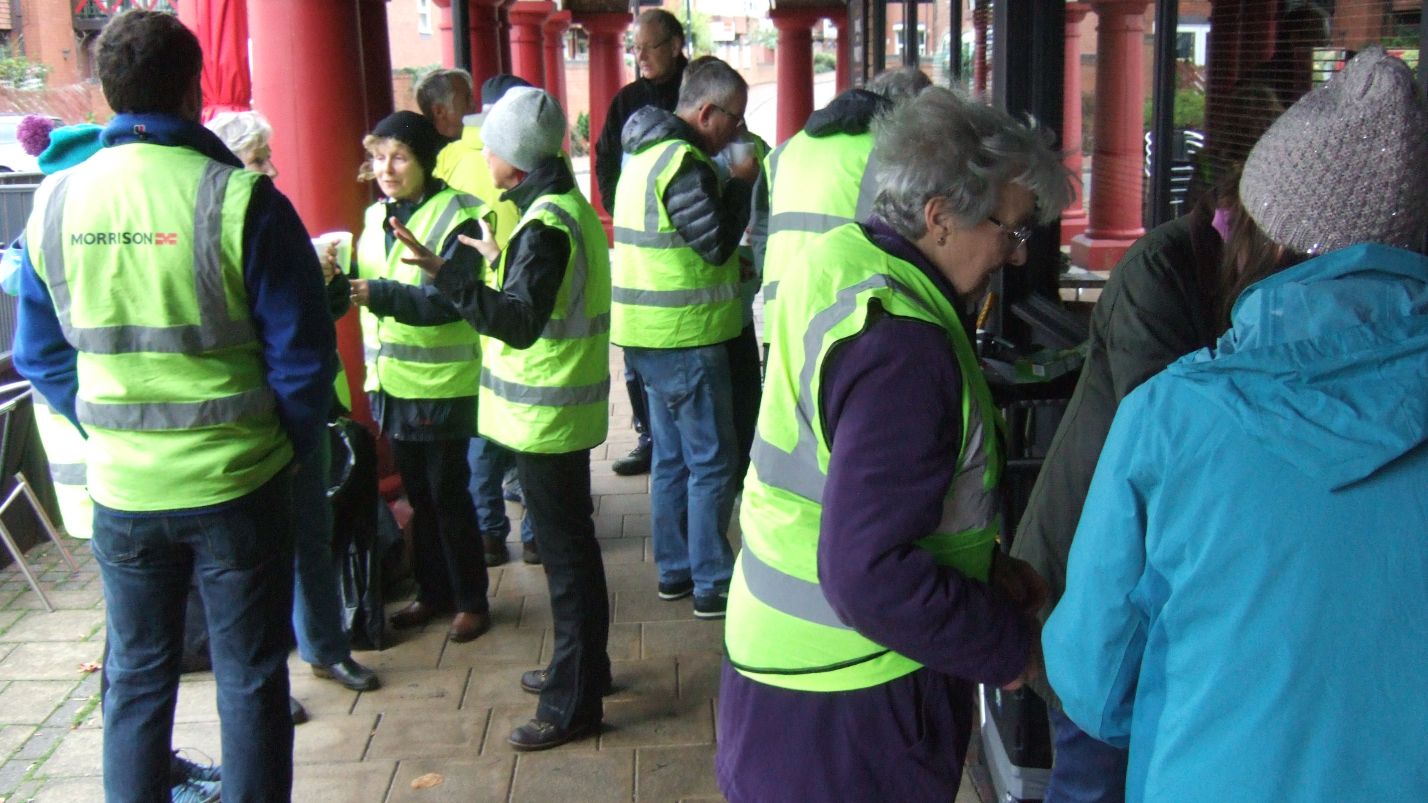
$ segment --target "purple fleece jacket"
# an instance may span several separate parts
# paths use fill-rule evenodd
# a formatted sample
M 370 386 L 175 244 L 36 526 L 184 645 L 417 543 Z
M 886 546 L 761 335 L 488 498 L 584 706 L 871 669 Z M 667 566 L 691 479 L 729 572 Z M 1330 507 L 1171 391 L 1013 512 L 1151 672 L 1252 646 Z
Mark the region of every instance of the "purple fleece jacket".
M 818 800 L 950 800 L 956 795 L 972 723 L 974 682 L 1007 683 L 1024 668 L 1032 638 L 1028 622 L 1000 592 L 938 563 L 912 542 L 935 531 L 954 472 L 961 434 L 961 380 L 953 350 L 939 327 L 886 316 L 829 354 L 825 364 L 822 397 L 831 450 L 818 555 L 821 588 L 839 617 L 867 637 L 921 663 L 925 668 L 884 684 L 850 692 L 810 693 L 777 688 L 748 679 L 725 664 L 719 705 L 717 771 L 721 789 L 731 801 Z M 870 239 L 882 249 L 924 271 L 960 309 L 950 283 L 907 241 L 876 219 L 864 227 Z

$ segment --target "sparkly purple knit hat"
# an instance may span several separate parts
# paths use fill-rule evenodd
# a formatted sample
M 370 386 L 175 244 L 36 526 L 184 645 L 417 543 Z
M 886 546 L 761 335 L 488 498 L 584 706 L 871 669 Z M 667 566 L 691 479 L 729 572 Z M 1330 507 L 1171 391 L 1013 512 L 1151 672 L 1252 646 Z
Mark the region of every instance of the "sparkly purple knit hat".
M 1428 112 L 1410 68 L 1375 45 L 1356 55 L 1339 74 L 1295 103 L 1266 132 L 1246 159 L 1240 184 L 1241 201 L 1252 218 L 1272 241 L 1305 254 L 1320 254 L 1364 242 L 1415 248 L 1421 243 L 1428 220 Z

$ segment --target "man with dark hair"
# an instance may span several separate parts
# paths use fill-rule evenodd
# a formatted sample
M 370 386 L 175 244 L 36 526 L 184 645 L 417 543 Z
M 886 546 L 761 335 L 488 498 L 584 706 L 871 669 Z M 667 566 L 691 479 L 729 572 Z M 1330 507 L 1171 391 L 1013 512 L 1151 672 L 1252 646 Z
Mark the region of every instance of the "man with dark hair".
M 38 190 L 26 237 L 31 246 L 23 267 L 14 364 L 54 408 L 82 428 L 87 438 L 87 480 L 95 505 L 92 548 L 104 587 L 108 628 L 103 759 L 106 801 L 170 800 L 170 749 L 188 586 L 196 574 L 207 613 L 222 733 L 224 799 L 285 801 L 291 794 L 293 737 L 287 669 L 293 582 L 290 479 L 297 463 L 310 457 L 329 405 L 335 371 L 335 333 L 326 308 L 320 268 L 300 218 L 267 177 L 247 170 L 210 131 L 199 125 L 201 53 L 197 39 L 173 15 L 131 10 L 112 19 L 96 44 L 95 65 L 107 99 L 117 114 L 101 135 L 104 148 L 80 166 L 48 177 Z
M 648 399 L 654 445 L 651 490 L 652 535 L 662 600 L 678 600 L 693 593 L 696 618 L 722 618 L 734 559 L 726 536 L 736 487 L 737 442 L 733 424 L 730 369 L 725 342 L 738 336 L 743 326 L 736 248 L 749 221 L 749 197 L 759 169 L 750 155 L 730 166 L 731 177 L 722 188 L 711 158 L 743 132 L 748 86 L 739 74 L 719 59 L 705 56 L 687 68 L 674 114 L 649 106 L 633 114 L 623 133 L 628 160 L 616 203 L 611 341 L 625 348 L 627 361 L 641 376 Z
M 641 13 L 638 19 L 632 47 L 638 70 L 637 80 L 622 88 L 612 101 L 602 129 L 594 145 L 594 168 L 596 187 L 607 210 L 613 215 L 616 198 L 616 189 L 624 161 L 624 153 L 621 135 L 627 121 L 640 109 L 650 105 L 671 113 L 675 109 L 687 61 L 682 52 L 685 40 L 683 27 L 671 13 L 660 8 L 651 8 Z M 640 378 L 626 360 L 625 380 L 639 439 L 635 448 L 626 456 L 613 461 L 612 470 L 619 475 L 637 475 L 649 472 L 652 452 L 647 402 Z

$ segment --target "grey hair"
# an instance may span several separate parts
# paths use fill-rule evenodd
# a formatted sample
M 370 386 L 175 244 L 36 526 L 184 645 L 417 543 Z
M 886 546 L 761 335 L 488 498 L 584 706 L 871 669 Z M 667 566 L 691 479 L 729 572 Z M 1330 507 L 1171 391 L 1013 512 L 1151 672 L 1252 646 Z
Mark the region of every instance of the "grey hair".
M 686 66 L 675 112 L 680 115 L 696 111 L 705 103 L 729 104 L 738 93 L 747 91 L 747 83 L 741 75 L 725 62 L 713 56 L 703 56 L 692 61 Z
M 473 94 L 473 80 L 470 73 L 462 69 L 436 69 L 424 76 L 415 87 L 416 98 L 421 114 L 429 119 L 433 117 L 435 106 L 439 104 L 450 108 L 455 94 L 455 81 L 463 85 L 468 96 Z
M 685 34 L 683 26 L 673 14 L 662 8 L 652 8 L 644 11 L 638 16 L 636 24 L 640 28 L 651 25 L 660 29 L 664 38 L 678 38 L 682 46 L 685 41 Z
M 961 92 L 933 86 L 874 120 L 874 152 L 879 190 L 873 211 L 907 239 L 918 240 L 927 230 L 923 211 L 927 202 L 938 196 L 948 200 L 954 215 L 965 228 L 976 225 L 995 213 L 1002 187 L 1015 183 L 1035 195 L 1037 221 L 1046 224 L 1057 218 L 1071 200 L 1071 175 L 1051 146 L 1055 135 L 1037 127 L 1034 118 L 1022 125 L 1005 112 L 982 103 Z
M 870 80 L 866 86 L 866 90 L 879 95 L 895 103 L 915 96 L 932 84 L 926 74 L 916 67 L 908 66 L 901 68 L 886 70 Z
M 228 149 L 240 158 L 268 144 L 272 138 L 272 127 L 263 115 L 255 111 L 236 111 L 216 113 L 205 125 L 221 140 Z

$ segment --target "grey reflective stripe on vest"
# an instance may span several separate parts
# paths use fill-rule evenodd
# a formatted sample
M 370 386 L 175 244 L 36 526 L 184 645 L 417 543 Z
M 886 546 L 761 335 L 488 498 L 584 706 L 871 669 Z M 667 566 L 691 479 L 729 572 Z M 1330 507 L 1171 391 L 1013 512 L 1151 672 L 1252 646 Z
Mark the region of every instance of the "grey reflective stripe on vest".
M 619 303 L 641 306 L 676 308 L 725 302 L 738 298 L 739 290 L 738 285 L 718 285 L 713 287 L 679 290 L 646 290 L 618 287 L 612 288 L 612 301 Z
M 984 489 L 984 476 L 987 460 L 983 445 L 985 430 L 980 408 L 975 396 L 970 394 L 971 402 L 968 418 L 969 428 L 963 453 L 963 461 L 954 477 L 950 491 L 945 498 L 939 524 L 935 532 L 946 533 L 957 533 L 986 526 L 996 515 L 996 497 Z
M 601 403 L 608 398 L 610 380 L 608 374 L 599 382 L 589 385 L 548 387 L 527 385 L 498 378 L 483 366 L 479 383 L 501 399 L 518 404 L 551 407 L 565 407 Z
M 550 318 L 540 334 L 542 338 L 553 340 L 579 339 L 609 332 L 610 326 L 610 313 L 602 313 L 592 318 L 586 315 L 584 298 L 588 277 L 588 262 L 584 233 L 577 220 L 564 209 L 553 203 L 545 203 L 533 208 L 532 213 L 546 212 L 560 220 L 572 238 L 574 251 L 574 270 L 568 295 L 566 315 L 562 318 Z
M 874 157 L 870 155 L 860 183 L 860 191 L 855 210 L 855 220 L 860 221 L 865 221 L 871 216 L 876 198 L 879 191 Z
M 776 147 L 769 154 L 767 160 L 767 179 L 768 193 L 771 203 L 772 199 L 772 192 L 780 158 L 789 141 L 791 141 L 792 137 Z
M 795 231 L 816 234 L 824 233 L 838 226 L 853 222 L 853 219 L 836 215 L 807 212 L 783 212 L 771 215 L 769 219 L 769 234 Z
M 192 264 L 199 323 L 164 327 L 125 325 L 94 327 L 77 327 L 72 324 L 72 299 L 65 274 L 63 243 L 64 204 L 71 174 L 59 175 L 46 204 L 41 249 L 44 258 L 46 279 L 64 336 L 76 349 L 93 354 L 124 354 L 142 352 L 192 354 L 253 343 L 256 339 L 249 319 L 229 319 L 222 263 L 223 206 L 229 179 L 237 169 L 211 160 L 206 164 L 199 184 L 194 216 Z
M 48 465 L 53 482 L 74 486 L 82 486 L 87 484 L 87 468 L 85 463 L 58 463 L 52 462 Z
M 109 404 L 89 402 L 83 399 L 76 399 L 76 416 L 81 423 L 103 428 L 136 431 L 192 429 L 227 424 L 249 417 L 272 413 L 276 407 L 275 397 L 271 389 L 263 387 L 225 397 L 195 402 L 150 402 L 126 404 Z
M 438 217 L 427 239 L 423 244 L 428 251 L 439 254 L 444 238 L 444 234 L 459 211 L 463 209 L 479 207 L 481 203 L 479 199 L 466 194 L 457 193 L 448 203 Z
M 657 191 L 658 178 L 675 156 L 681 152 L 678 141 L 670 141 L 666 146 L 664 152 L 656 159 L 647 179 L 646 204 L 644 219 L 644 229 L 647 234 L 659 233 L 659 208 L 661 200 Z M 681 237 L 680 244 L 684 242 Z
M 768 283 L 763 286 L 762 290 L 766 304 L 776 298 L 780 282 L 776 280 Z M 767 340 L 767 333 L 764 339 Z
M 798 619 L 841 630 L 854 630 L 839 619 L 828 602 L 818 583 L 801 579 L 785 573 L 763 562 L 751 549 L 746 548 L 741 551 L 739 564 L 746 584 L 751 594 L 762 603 Z
M 614 227 L 614 241 L 619 244 L 655 249 L 672 249 L 685 247 L 686 242 L 678 232 L 641 231 L 622 227 Z
M 903 294 L 910 303 L 925 307 L 909 287 L 885 274 L 877 274 L 838 292 L 834 303 L 814 315 L 804 335 L 804 361 L 800 375 L 799 391 L 795 413 L 798 437 L 792 452 L 787 452 L 756 433 L 751 455 L 760 482 L 821 504 L 827 474 L 818 468 L 817 441 L 812 426 L 814 404 L 812 384 L 818 356 L 824 340 L 833 327 L 853 313 L 861 293 L 881 287 L 892 289 Z
M 478 344 L 461 344 L 442 346 L 422 346 L 410 344 L 402 344 L 382 341 L 378 349 L 364 346 L 364 356 L 367 361 L 375 361 L 378 357 L 414 363 L 438 364 L 464 362 L 478 359 L 480 355 L 480 348 Z

